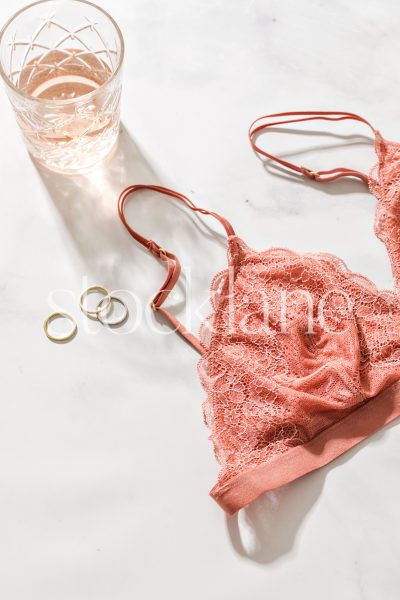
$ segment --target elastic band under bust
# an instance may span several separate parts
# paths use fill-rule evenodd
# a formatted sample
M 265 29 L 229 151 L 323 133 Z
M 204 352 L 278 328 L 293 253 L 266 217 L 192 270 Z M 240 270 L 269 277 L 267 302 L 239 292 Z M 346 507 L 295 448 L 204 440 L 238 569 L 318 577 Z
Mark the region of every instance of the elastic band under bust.
M 323 170 L 317 171 L 303 166 L 299 166 L 269 153 L 263 150 L 257 145 L 255 141 L 260 133 L 271 127 L 293 123 L 317 120 L 336 121 L 353 120 L 361 122 L 367 125 L 376 137 L 377 132 L 367 120 L 357 114 L 344 112 L 320 111 L 306 111 L 302 112 L 286 112 L 267 115 L 258 118 L 251 124 L 248 132 L 250 143 L 255 152 L 278 163 L 287 168 L 297 172 L 309 178 L 323 182 L 327 182 L 335 180 L 339 178 L 349 176 L 356 177 L 368 184 L 368 175 L 356 170 L 343 167 L 339 167 L 328 170 Z M 270 122 L 264 122 L 269 119 L 274 119 Z M 284 117 L 297 117 L 288 119 Z
M 171 197 L 181 201 L 189 208 L 204 215 L 208 215 L 212 216 L 222 224 L 228 237 L 235 235 L 235 231 L 229 222 L 223 217 L 214 212 L 198 207 L 187 197 L 177 192 L 165 187 L 153 185 L 140 185 L 131 185 L 123 190 L 119 197 L 118 204 L 118 212 L 121 220 L 127 230 L 139 243 L 145 247 L 160 260 L 166 264 L 167 270 L 167 276 L 162 286 L 151 301 L 151 307 L 165 316 L 173 326 L 175 330 L 187 340 L 199 353 L 203 353 L 203 348 L 199 339 L 190 332 L 188 332 L 182 323 L 171 313 L 162 306 L 178 280 L 181 272 L 181 264 L 177 257 L 172 253 L 166 250 L 154 241 L 146 238 L 140 234 L 129 225 L 126 219 L 124 212 L 126 201 L 132 193 L 142 190 L 151 190 Z

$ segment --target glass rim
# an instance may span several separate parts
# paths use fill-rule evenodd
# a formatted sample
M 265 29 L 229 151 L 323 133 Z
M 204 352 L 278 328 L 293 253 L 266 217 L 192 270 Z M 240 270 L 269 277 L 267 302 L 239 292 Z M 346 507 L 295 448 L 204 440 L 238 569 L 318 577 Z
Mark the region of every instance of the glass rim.
M 85 100 L 96 94 L 109 84 L 116 78 L 120 71 L 123 63 L 125 48 L 124 40 L 121 29 L 115 20 L 106 10 L 89 0 L 72 0 L 70 1 L 88 5 L 98 10 L 108 18 L 116 30 L 121 46 L 121 51 L 117 66 L 115 70 L 108 79 L 97 88 L 87 93 L 75 98 L 52 100 L 44 98 L 34 97 L 20 89 L 9 79 L 3 68 L 1 58 L 0 59 L 0 74 L 5 84 L 17 94 L 33 102 L 37 102 L 45 104 L 51 104 L 60 106 L 75 103 L 79 101 Z M 21 14 L 35 6 L 46 3 L 50 4 L 58 0 L 38 0 L 23 7 L 11 16 L 4 24 L 0 31 L 0 49 L 3 42 L 3 38 L 6 31 L 10 24 Z

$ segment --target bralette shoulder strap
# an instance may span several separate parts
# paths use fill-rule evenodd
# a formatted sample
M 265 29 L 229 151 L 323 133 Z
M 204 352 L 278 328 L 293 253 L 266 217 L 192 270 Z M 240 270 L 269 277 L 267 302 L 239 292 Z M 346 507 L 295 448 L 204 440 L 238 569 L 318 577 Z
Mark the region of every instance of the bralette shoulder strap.
M 130 226 L 127 221 L 125 214 L 125 208 L 127 199 L 135 193 L 141 190 L 151 190 L 169 196 L 182 202 L 189 208 L 204 215 L 210 215 L 217 219 L 223 226 L 228 237 L 236 235 L 233 228 L 229 222 L 223 217 L 214 212 L 198 207 L 188 198 L 180 193 L 164 187 L 153 185 L 132 185 L 123 190 L 118 201 L 118 210 L 120 218 L 125 227 L 133 238 L 145 247 L 155 256 L 165 264 L 167 270 L 167 274 L 164 282 L 151 301 L 151 306 L 154 311 L 158 311 L 163 314 L 172 325 L 176 331 L 182 335 L 195 349 L 202 353 L 203 349 L 200 340 L 193 334 L 187 331 L 183 324 L 170 312 L 162 306 L 165 301 L 179 279 L 181 268 L 180 262 L 176 255 L 166 250 L 153 240 L 145 238 Z
M 306 167 L 296 165 L 284 159 L 267 152 L 258 146 L 257 141 L 259 135 L 267 130 L 268 128 L 292 123 L 304 122 L 316 120 L 335 121 L 355 120 L 364 123 L 369 127 L 376 137 L 378 133 L 370 123 L 365 119 L 357 114 L 346 112 L 320 111 L 305 111 L 303 112 L 286 112 L 267 115 L 257 118 L 251 125 L 249 129 L 249 137 L 250 143 L 255 152 L 307 177 L 322 182 L 327 182 L 335 180 L 339 178 L 349 176 L 356 177 L 367 183 L 369 179 L 367 175 L 357 170 L 343 167 L 339 167 L 327 170 L 316 170 Z

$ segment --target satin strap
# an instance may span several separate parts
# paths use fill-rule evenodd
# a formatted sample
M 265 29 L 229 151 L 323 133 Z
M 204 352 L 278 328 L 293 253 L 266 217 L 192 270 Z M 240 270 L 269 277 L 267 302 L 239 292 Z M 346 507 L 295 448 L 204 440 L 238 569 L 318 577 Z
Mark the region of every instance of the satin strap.
M 235 235 L 234 229 L 226 219 L 214 212 L 198 207 L 187 197 L 175 191 L 164 187 L 153 185 L 132 185 L 123 190 L 119 197 L 118 204 L 118 210 L 121 221 L 132 237 L 145 247 L 154 255 L 166 265 L 167 273 L 164 283 L 151 301 L 151 306 L 153 310 L 158 311 L 164 315 L 178 333 L 186 339 L 198 352 L 202 353 L 203 349 L 200 340 L 193 334 L 187 331 L 183 324 L 170 312 L 161 306 L 163 304 L 174 287 L 179 278 L 181 270 L 181 265 L 179 260 L 176 255 L 166 250 L 154 241 L 146 238 L 141 235 L 130 226 L 127 221 L 124 213 L 126 201 L 130 195 L 140 190 L 151 190 L 171 197 L 179 200 L 192 210 L 200 213 L 204 215 L 210 215 L 217 219 L 223 226 L 228 237 Z
M 342 177 L 350 176 L 357 177 L 368 184 L 368 175 L 356 170 L 343 167 L 338 167 L 333 169 L 317 171 L 303 166 L 299 166 L 269 153 L 261 149 L 256 142 L 259 134 L 268 128 L 285 124 L 317 120 L 336 121 L 353 120 L 365 123 L 371 130 L 376 137 L 377 132 L 369 122 L 357 114 L 345 112 L 319 111 L 305 111 L 303 112 L 286 112 L 267 115 L 257 118 L 251 125 L 248 133 L 251 146 L 258 154 L 266 157 L 280 164 L 309 178 L 323 182 L 327 182 L 335 180 Z M 286 117 L 295 117 L 288 119 Z

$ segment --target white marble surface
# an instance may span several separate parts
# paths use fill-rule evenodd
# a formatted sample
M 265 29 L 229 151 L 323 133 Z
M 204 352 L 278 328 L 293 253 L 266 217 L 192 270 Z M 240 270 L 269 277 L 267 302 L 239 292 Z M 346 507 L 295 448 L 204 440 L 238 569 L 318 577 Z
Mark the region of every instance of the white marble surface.
M 312 108 L 356 111 L 366 116 L 388 137 L 400 139 L 399 4 L 393 1 L 201 0 L 103 0 L 122 27 L 127 44 L 122 115 L 124 127 L 116 153 L 104 167 L 86 176 L 68 178 L 37 171 L 26 152 L 4 92 L 0 94 L 1 164 L 0 240 L 1 372 L 0 463 L 0 596 L 6 600 L 154 600 L 160 598 L 179 600 L 231 600 L 277 598 L 396 600 L 398 595 L 400 429 L 394 424 L 329 466 L 263 498 L 230 520 L 207 495 L 218 473 L 201 415 L 202 390 L 196 375 L 197 354 L 176 336 L 158 335 L 143 321 L 133 333 L 113 334 L 81 319 L 76 298 L 86 281 L 131 290 L 145 301 L 161 282 L 162 268 L 127 237 L 116 215 L 116 195 L 127 183 L 163 183 L 190 195 L 198 203 L 226 215 L 250 244 L 259 249 L 276 244 L 300 250 L 337 252 L 351 266 L 385 287 L 391 286 L 389 262 L 382 245 L 372 235 L 375 200 L 357 183 L 344 182 L 323 187 L 268 172 L 250 151 L 245 132 L 251 119 L 267 112 Z M 130 205 L 129 214 L 143 232 L 177 253 L 192 270 L 194 302 L 204 301 L 211 276 L 225 261 L 224 244 L 182 210 L 154 198 L 143 197 Z M 364 138 L 274 135 L 263 142 L 285 153 L 300 152 L 294 159 L 313 168 L 341 164 L 368 169 L 375 157 Z M 44 337 L 41 323 L 55 302 L 78 317 L 79 334 L 71 344 L 55 346 Z M 21 3 L 4 0 L 0 5 L 0 21 L 4 21 Z M 331 132 L 369 135 L 363 127 L 338 127 Z M 185 319 L 184 307 L 176 297 L 176 313 Z

